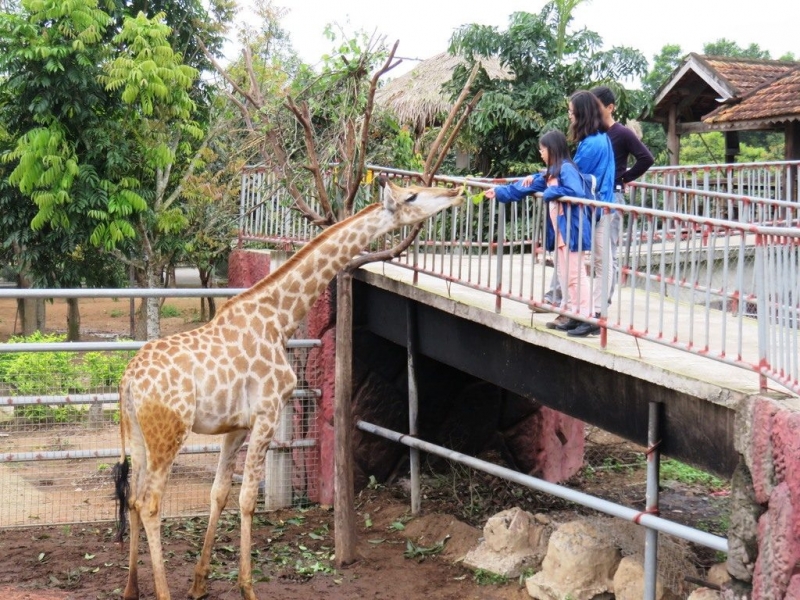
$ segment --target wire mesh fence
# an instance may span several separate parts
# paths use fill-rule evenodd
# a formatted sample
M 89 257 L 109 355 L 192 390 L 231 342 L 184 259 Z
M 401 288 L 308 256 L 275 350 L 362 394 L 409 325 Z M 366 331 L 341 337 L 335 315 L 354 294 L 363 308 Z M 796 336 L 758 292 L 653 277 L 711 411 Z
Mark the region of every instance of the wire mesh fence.
M 113 484 L 110 469 L 120 456 L 118 379 L 134 352 L 129 350 L 85 352 L 54 351 L 46 352 L 7 352 L 0 351 L 0 528 L 113 520 L 114 516 Z M 311 388 L 304 374 L 315 370 L 309 362 L 309 346 L 300 344 L 288 349 L 298 380 L 298 387 L 283 411 L 282 419 L 267 455 L 260 508 L 271 509 L 314 501 L 318 491 L 319 455 L 316 412 L 317 392 Z M 192 433 L 189 437 L 173 465 L 163 504 L 163 517 L 204 515 L 208 513 L 210 488 L 213 481 L 219 448 L 219 437 Z M 238 488 L 246 444 L 242 450 L 227 510 L 238 509 Z M 36 335 L 34 342 L 58 342 L 60 337 Z

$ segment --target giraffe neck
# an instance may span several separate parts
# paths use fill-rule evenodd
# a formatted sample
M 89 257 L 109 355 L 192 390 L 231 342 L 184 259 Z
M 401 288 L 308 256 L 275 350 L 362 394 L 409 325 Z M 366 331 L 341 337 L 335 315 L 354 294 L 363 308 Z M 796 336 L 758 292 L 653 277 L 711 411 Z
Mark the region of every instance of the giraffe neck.
M 388 214 L 378 205 L 373 205 L 351 217 L 332 226 L 317 236 L 277 270 L 256 284 L 239 298 L 246 300 L 255 300 L 253 309 L 269 317 L 277 316 L 278 326 L 287 338 L 291 335 L 330 282 L 345 265 L 365 248 L 371 240 L 392 228 Z

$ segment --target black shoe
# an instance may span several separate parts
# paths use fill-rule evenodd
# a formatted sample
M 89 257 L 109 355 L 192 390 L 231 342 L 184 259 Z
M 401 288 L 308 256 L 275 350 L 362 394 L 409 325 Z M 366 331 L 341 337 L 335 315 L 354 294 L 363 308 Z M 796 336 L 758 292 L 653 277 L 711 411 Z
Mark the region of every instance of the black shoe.
M 556 330 L 570 332 L 574 330 L 583 324 L 582 322 L 576 319 L 570 318 L 566 323 L 558 324 L 554 325 Z
M 600 326 L 589 322 L 581 322 L 579 326 L 568 331 L 567 334 L 574 337 L 585 337 L 589 335 L 595 335 L 599 334 L 600 330 Z

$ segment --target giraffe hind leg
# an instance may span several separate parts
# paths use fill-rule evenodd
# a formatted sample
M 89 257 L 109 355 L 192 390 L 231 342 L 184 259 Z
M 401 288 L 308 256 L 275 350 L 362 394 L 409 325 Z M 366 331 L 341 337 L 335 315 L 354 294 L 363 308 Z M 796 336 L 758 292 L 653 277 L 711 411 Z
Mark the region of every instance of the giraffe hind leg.
M 252 533 L 252 522 L 258 494 L 258 483 L 263 472 L 266 453 L 275 431 L 275 424 L 266 422 L 262 420 L 257 420 L 251 432 L 245 463 L 245 468 L 242 486 L 240 492 L 240 558 L 239 583 L 241 596 L 245 600 L 257 600 L 253 588 L 251 547 Z
M 135 469 L 135 488 L 131 513 L 136 512 L 146 532 L 157 600 L 170 600 L 170 595 L 163 558 L 161 539 L 161 523 L 162 501 L 169 474 L 175 459 L 189 432 L 188 426 L 184 423 L 179 414 L 169 407 L 155 401 L 144 402 L 137 412 L 139 430 L 143 444 L 131 449 L 132 459 L 136 450 L 138 461 L 131 461 Z
M 247 436 L 248 430 L 241 430 L 228 433 L 224 436 L 216 473 L 211 492 L 211 504 L 208 525 L 201 554 L 195 569 L 193 583 L 188 593 L 190 598 L 197 600 L 207 595 L 207 579 L 210 568 L 210 558 L 219 517 L 227 502 L 229 495 L 238 452 Z

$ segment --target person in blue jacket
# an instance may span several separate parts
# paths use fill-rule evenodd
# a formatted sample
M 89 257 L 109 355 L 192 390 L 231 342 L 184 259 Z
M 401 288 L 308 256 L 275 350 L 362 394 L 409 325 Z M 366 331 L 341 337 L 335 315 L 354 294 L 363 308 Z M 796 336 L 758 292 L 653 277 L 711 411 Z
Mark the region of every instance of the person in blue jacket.
M 579 316 L 587 317 L 592 314 L 593 300 L 591 296 L 589 279 L 584 265 L 584 255 L 591 247 L 591 225 L 588 214 L 582 205 L 559 200 L 564 197 L 584 198 L 584 180 L 570 157 L 566 137 L 560 131 L 554 130 L 544 134 L 539 141 L 539 149 L 546 168 L 544 172 L 535 174 L 508 185 L 495 187 L 486 191 L 485 197 L 502 202 L 518 201 L 532 193 L 541 192 L 548 209 L 545 245 L 547 250 L 556 252 L 555 262 L 562 288 L 562 308 Z M 569 318 L 559 323 L 549 322 L 547 327 L 569 332 L 586 323 L 574 318 Z
M 590 90 L 578 90 L 569 97 L 568 115 L 570 120 L 569 141 L 578 144 L 573 159 L 581 173 L 595 176 L 597 185 L 597 200 L 612 203 L 616 202 L 614 190 L 615 180 L 615 158 L 610 138 L 607 134 L 600 101 Z M 614 217 L 613 209 L 598 209 L 593 216 L 596 222 L 592 235 L 591 272 L 593 283 L 594 317 L 599 318 L 613 288 L 613 280 L 614 274 L 612 245 L 615 241 L 614 236 L 609 235 Z M 598 333 L 600 329 L 598 325 L 587 322 L 570 331 L 568 335 L 581 337 Z M 602 297 L 605 289 L 606 299 Z

